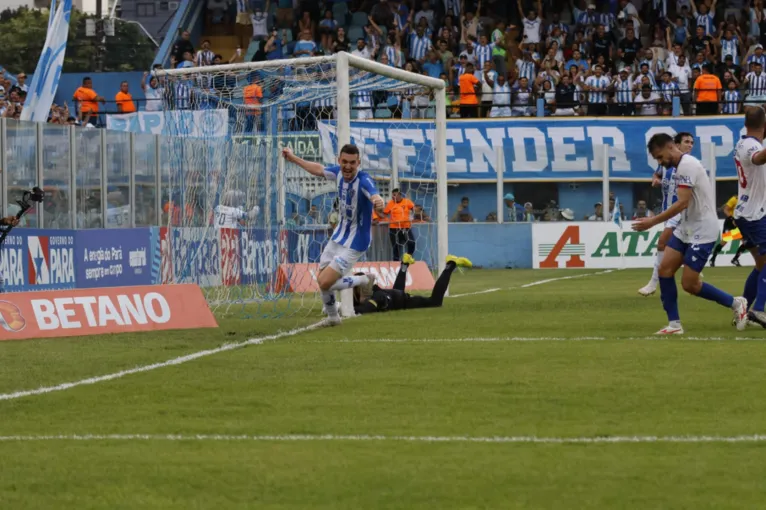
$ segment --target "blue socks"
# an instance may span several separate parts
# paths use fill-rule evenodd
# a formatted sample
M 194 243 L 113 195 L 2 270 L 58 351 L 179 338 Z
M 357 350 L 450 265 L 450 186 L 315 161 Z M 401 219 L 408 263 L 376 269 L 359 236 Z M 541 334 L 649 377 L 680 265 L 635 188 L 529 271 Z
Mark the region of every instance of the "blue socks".
M 717 302 L 723 306 L 730 307 L 733 305 L 733 296 L 705 282 L 703 282 L 701 289 L 697 296 L 705 299 Z
M 743 292 L 743 296 L 747 301 L 749 307 L 753 305 L 757 295 L 758 291 L 759 271 L 754 268 L 749 275 L 745 283 L 744 291 Z
M 760 272 L 757 281 L 757 294 L 753 305 L 751 308 L 755 311 L 764 311 L 764 305 L 766 305 L 766 265 Z
M 662 303 L 668 317 L 669 322 L 678 321 L 680 320 L 678 309 L 678 295 L 676 283 L 674 277 L 659 277 L 659 282 L 661 298 Z

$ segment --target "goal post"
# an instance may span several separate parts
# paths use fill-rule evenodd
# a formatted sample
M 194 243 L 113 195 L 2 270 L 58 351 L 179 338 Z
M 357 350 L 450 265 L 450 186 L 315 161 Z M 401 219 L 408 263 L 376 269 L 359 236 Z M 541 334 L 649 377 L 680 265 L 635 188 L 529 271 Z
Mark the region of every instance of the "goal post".
M 212 289 L 205 294 L 217 304 L 227 305 L 255 303 L 262 317 L 285 313 L 278 301 L 286 301 L 291 314 L 320 309 L 321 303 L 311 291 L 286 293 L 283 283 L 291 277 L 279 269 L 286 262 L 316 261 L 317 249 L 328 240 L 314 208 L 330 210 L 335 186 L 299 171 L 280 156 L 280 148 L 293 140 L 315 137 L 321 154 L 313 160 L 332 165 L 341 146 L 353 142 L 362 152 L 362 168 L 374 177 L 385 200 L 396 182 L 429 217 L 417 232 L 425 232 L 417 241 L 417 251 L 434 273 L 443 271 L 448 250 L 448 225 L 446 127 L 447 109 L 445 82 L 342 52 L 335 55 L 155 71 L 163 89 L 165 133 L 180 135 L 167 143 L 167 159 L 172 163 L 164 180 L 164 200 L 184 209 L 182 215 L 166 215 L 173 261 L 172 282 L 197 281 Z M 206 218 L 221 205 L 261 211 L 257 218 L 250 217 L 239 234 L 243 238 L 235 250 L 240 260 L 228 263 L 229 272 L 241 270 L 242 279 L 232 274 L 210 277 L 217 269 L 230 256 L 230 234 Z M 380 236 L 372 241 L 378 253 L 371 260 L 387 260 L 388 239 Z M 210 119 L 223 119 L 228 123 L 225 136 L 211 130 Z M 255 264 L 244 237 L 260 242 Z M 385 131 L 385 141 L 375 145 L 366 135 L 373 131 Z M 172 241 L 190 236 L 194 239 L 182 249 Z M 348 315 L 351 300 L 347 294 L 341 300 Z M 420 140 L 403 138 L 412 132 L 421 132 Z M 303 239 L 298 249 L 290 244 L 296 236 Z M 384 115 L 386 106 L 378 101 L 385 98 L 392 113 Z M 196 217 L 188 208 L 207 209 Z M 257 277 L 245 278 L 246 269 L 257 272 Z M 329 145 L 321 133 L 331 132 Z

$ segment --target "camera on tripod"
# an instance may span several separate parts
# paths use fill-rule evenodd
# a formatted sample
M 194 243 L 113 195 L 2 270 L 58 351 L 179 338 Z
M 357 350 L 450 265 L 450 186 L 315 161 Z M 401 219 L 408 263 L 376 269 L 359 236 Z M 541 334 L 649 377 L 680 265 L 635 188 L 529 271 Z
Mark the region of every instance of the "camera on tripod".
M 28 210 L 33 207 L 32 202 L 39 203 L 43 202 L 44 196 L 44 192 L 40 188 L 35 186 L 31 190 L 27 190 L 23 191 L 21 200 L 17 200 L 17 204 L 21 207 L 19 211 L 15 216 L 20 219 L 23 214 Z

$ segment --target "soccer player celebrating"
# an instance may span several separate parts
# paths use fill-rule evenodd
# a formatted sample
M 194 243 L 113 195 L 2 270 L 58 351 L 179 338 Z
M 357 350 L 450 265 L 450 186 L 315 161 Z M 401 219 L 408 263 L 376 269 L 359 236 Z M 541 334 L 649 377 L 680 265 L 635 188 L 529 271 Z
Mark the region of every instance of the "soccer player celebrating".
M 639 295 L 649 296 L 655 293 L 659 282 L 658 270 L 663 259 L 665 248 L 681 218 L 679 214 L 665 221 L 664 228 L 658 240 L 656 257 L 651 280 L 647 285 L 638 290 Z M 653 186 L 661 186 L 663 199 L 662 204 L 662 210 L 665 211 L 677 201 L 676 183 L 673 177 L 676 171 L 675 167 L 666 168 L 659 164 L 651 182 Z M 674 142 L 682 153 L 690 154 L 694 146 L 694 138 L 690 132 L 680 132 L 674 138 Z
M 747 324 L 747 301 L 742 297 L 734 297 L 701 280 L 700 274 L 718 238 L 718 223 L 711 185 L 707 173 L 699 160 L 681 151 L 669 134 L 660 133 L 653 135 L 648 144 L 648 150 L 657 161 L 666 168 L 675 167 L 674 179 L 677 191 L 677 200 L 668 209 L 656 216 L 638 220 L 633 225 L 633 230 L 644 231 L 681 213 L 682 217 L 668 242 L 658 271 L 661 299 L 669 321 L 669 325 L 658 331 L 658 335 L 670 335 L 683 334 L 677 302 L 678 295 L 674 275 L 683 264 L 682 289 L 693 295 L 716 302 L 733 310 L 737 329 L 744 329 Z
M 401 265 L 392 289 L 383 289 L 375 285 L 371 285 L 371 296 L 362 296 L 362 287 L 355 288 L 355 304 L 354 309 L 357 314 L 365 314 L 397 310 L 438 307 L 442 306 L 444 295 L 447 291 L 452 273 L 456 267 L 472 267 L 471 261 L 462 257 L 448 256 L 446 266 L 437 280 L 429 297 L 421 296 L 414 296 L 404 292 L 405 288 L 407 271 L 410 264 L 414 263 L 413 257 L 409 254 L 404 254 Z
M 320 289 L 325 310 L 328 314 L 328 325 L 339 325 L 341 321 L 333 291 L 351 288 L 369 283 L 369 278 L 365 275 L 346 276 L 369 247 L 371 240 L 371 228 L 373 207 L 381 215 L 383 211 L 384 202 L 377 190 L 371 177 L 365 172 L 359 170 L 360 160 L 359 148 L 348 143 L 342 147 L 338 159 L 339 165 L 325 167 L 318 163 L 307 161 L 297 156 L 288 148 L 283 149 L 282 154 L 287 161 L 295 164 L 314 176 L 334 180 L 338 187 L 339 209 L 339 222 L 321 255 L 317 280 Z
M 225 193 L 221 204 L 214 208 L 214 223 L 216 228 L 237 228 L 247 220 L 251 220 L 255 219 L 260 211 L 259 207 L 256 205 L 247 213 L 243 208 L 236 205 L 244 202 L 244 194 L 240 191 L 230 190 Z
M 763 266 L 766 261 L 766 151 L 762 144 L 766 122 L 766 112 L 760 107 L 748 107 L 745 113 L 745 126 L 747 134 L 740 140 L 735 148 L 734 156 L 738 177 L 738 201 L 734 211 L 734 220 L 744 239 L 749 242 L 756 266 L 747 279 L 745 285 L 744 296 L 752 306 L 748 316 L 750 320 L 766 328 L 766 314 L 763 309 L 766 304 L 766 271 Z M 742 330 L 746 325 L 737 324 L 737 329 Z

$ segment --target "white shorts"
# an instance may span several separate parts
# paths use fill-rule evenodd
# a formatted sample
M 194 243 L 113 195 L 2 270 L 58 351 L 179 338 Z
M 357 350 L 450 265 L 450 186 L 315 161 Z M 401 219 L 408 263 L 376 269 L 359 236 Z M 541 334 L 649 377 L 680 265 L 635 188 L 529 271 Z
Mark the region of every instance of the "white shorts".
M 489 114 L 489 118 L 506 117 L 511 117 L 511 108 L 508 106 L 493 106 Z
M 664 227 L 665 228 L 675 229 L 678 225 L 681 219 L 681 214 L 678 214 L 665 222 Z
M 352 271 L 355 264 L 360 260 L 365 253 L 345 247 L 331 240 L 330 240 L 323 250 L 320 260 L 319 267 L 320 271 L 326 267 L 330 267 L 342 276 L 346 276 Z

